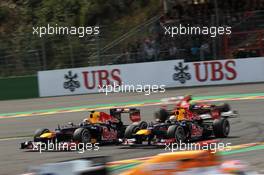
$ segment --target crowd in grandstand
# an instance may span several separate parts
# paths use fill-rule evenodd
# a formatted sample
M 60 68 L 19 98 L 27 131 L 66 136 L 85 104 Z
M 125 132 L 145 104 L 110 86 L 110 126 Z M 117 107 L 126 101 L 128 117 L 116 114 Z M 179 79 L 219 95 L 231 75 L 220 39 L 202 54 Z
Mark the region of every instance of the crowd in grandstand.
M 162 14 L 159 23 L 153 25 L 150 30 L 149 34 L 145 38 L 140 37 L 134 42 L 130 42 L 123 50 L 123 54 L 117 61 L 122 63 L 129 62 L 137 62 L 154 61 L 164 59 L 184 59 L 188 58 L 191 61 L 205 60 L 213 58 L 213 43 L 216 47 L 220 47 L 218 39 L 215 44 L 212 37 L 205 36 L 182 36 L 173 38 L 165 37 L 164 34 L 163 26 L 167 24 L 188 24 L 194 26 L 201 26 L 224 25 L 235 26 L 245 19 L 254 15 L 254 12 L 264 10 L 264 0 L 217 0 L 217 10 L 215 7 L 215 1 L 203 0 L 192 1 L 192 3 L 188 3 L 188 1 L 179 1 L 175 0 L 175 3 L 171 4 L 169 9 Z M 235 57 L 250 55 L 259 56 L 255 51 L 246 54 L 244 50 L 233 55 Z M 216 15 L 217 12 L 218 18 Z

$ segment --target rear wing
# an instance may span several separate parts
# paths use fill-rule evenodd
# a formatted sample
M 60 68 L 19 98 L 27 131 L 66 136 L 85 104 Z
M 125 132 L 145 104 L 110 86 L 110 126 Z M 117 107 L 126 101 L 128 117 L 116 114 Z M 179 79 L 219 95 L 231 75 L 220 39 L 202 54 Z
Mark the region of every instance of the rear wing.
M 239 115 L 238 111 L 234 110 L 233 110 L 226 112 L 222 112 L 221 115 L 222 117 L 227 118 L 235 118 L 239 117 Z
M 132 122 L 139 122 L 141 120 L 140 109 L 134 108 L 114 108 L 110 109 L 110 115 L 121 119 L 121 115 L 122 113 L 126 113 L 129 114 L 129 117 Z

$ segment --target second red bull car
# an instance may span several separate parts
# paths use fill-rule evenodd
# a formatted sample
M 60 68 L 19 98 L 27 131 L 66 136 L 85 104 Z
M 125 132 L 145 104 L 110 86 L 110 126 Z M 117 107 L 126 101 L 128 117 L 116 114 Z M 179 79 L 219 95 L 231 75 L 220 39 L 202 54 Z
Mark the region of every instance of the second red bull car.
M 180 97 L 174 98 L 175 107 L 172 109 L 168 109 L 164 107 L 155 113 L 156 122 L 150 122 L 146 128 L 140 128 L 136 125 L 131 125 L 126 128 L 125 134 L 125 138 L 124 144 L 132 145 L 139 144 L 147 143 L 149 145 L 163 145 L 168 143 L 172 143 L 189 142 L 189 141 L 207 139 L 212 136 L 219 138 L 223 138 L 228 136 L 230 131 L 230 127 L 229 118 L 237 116 L 237 112 L 231 110 L 229 104 L 223 104 L 219 105 L 211 104 L 198 103 L 190 104 L 191 96 Z

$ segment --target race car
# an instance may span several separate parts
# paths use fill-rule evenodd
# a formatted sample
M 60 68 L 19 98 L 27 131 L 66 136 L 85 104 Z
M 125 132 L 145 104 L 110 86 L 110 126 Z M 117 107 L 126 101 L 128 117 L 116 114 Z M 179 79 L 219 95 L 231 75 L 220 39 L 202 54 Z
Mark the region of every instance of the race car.
M 243 175 L 252 174 L 256 174 L 258 173 L 248 171 L 248 164 L 238 160 L 232 160 L 222 161 L 219 155 L 205 150 L 200 150 L 196 151 L 183 151 L 171 153 L 167 153 L 159 154 L 148 159 L 144 161 L 140 164 L 135 167 L 131 168 L 131 169 L 121 173 L 120 175 L 136 175 L 134 174 L 143 175 L 156 174 L 177 175 L 188 175 L 192 174 L 207 175 L 213 174 L 222 175 L 238 175 L 245 174 Z
M 121 117 L 121 113 L 128 113 L 131 121 L 133 123 L 141 128 L 142 122 L 141 122 L 140 110 L 135 108 L 114 108 L 110 110 L 110 114 L 104 113 L 106 112 L 101 112 L 91 111 L 88 117 L 83 120 L 80 124 L 76 125 L 71 122 L 64 126 L 59 126 L 53 131 L 48 130 L 50 129 L 42 128 L 36 130 L 32 141 L 25 142 L 21 143 L 21 149 L 29 148 L 30 150 L 34 145 L 34 143 L 61 143 L 71 145 L 71 143 L 97 143 L 101 144 L 110 143 L 117 143 L 121 142 L 124 136 L 124 132 L 127 126 L 122 122 Z
M 23 175 L 87 175 L 85 174 L 92 175 L 109 175 L 110 173 L 106 165 L 108 157 L 98 156 L 94 157 L 86 157 L 77 159 L 69 160 L 65 160 L 60 162 L 52 163 L 47 163 L 40 165 L 36 166 L 36 165 L 28 167 L 28 173 L 22 174 Z
M 82 174 L 95 175 L 108 175 L 112 174 L 127 175 L 147 175 L 151 174 L 156 175 L 188 175 L 192 174 L 205 175 L 210 175 L 214 174 L 221 175 L 256 175 L 259 173 L 255 172 L 249 171 L 250 167 L 247 163 L 239 160 L 227 160 L 223 161 L 218 153 L 215 154 L 209 151 L 201 150 L 199 151 L 184 151 L 172 153 L 165 153 L 145 158 L 134 159 L 132 164 L 128 159 L 125 163 L 120 164 L 120 162 L 117 164 L 118 161 L 115 163 L 116 167 L 124 167 L 123 171 L 117 168 L 113 168 L 113 162 L 107 162 L 107 157 L 95 157 L 81 158 L 73 160 L 68 160 L 60 162 L 54 163 L 48 163 L 37 166 L 30 166 L 28 173 L 22 175 L 42 175 L 46 174 L 67 175 L 78 175 Z
M 230 131 L 230 127 L 229 118 L 237 116 L 237 112 L 231 110 L 228 104 L 219 105 L 211 104 L 205 104 L 201 103 L 191 104 L 191 96 L 182 97 L 181 96 L 174 99 L 175 101 L 175 107 L 169 110 L 164 107 L 155 113 L 155 123 L 149 123 L 145 129 L 141 129 L 137 126 L 132 124 L 126 128 L 125 133 L 125 137 L 124 144 L 133 145 L 138 144 L 142 144 L 146 142 L 149 145 L 163 145 L 169 143 L 182 143 L 191 141 L 196 140 L 200 140 L 207 139 L 212 136 L 214 136 L 217 138 L 223 138 L 228 136 Z

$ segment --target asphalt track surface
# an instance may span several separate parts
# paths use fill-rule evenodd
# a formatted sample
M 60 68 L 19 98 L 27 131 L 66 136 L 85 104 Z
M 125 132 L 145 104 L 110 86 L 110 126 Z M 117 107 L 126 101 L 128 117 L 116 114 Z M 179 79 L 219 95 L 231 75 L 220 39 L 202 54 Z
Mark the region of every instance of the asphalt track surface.
M 167 152 L 162 148 L 143 147 L 135 148 L 130 148 L 126 146 L 119 146 L 113 145 L 100 147 L 99 151 L 87 151 L 82 154 L 75 152 L 46 152 L 42 153 L 34 152 L 29 152 L 19 149 L 19 143 L 32 138 L 19 138 L 22 136 L 32 135 L 37 128 L 48 128 L 53 129 L 59 124 L 65 124 L 69 121 L 78 123 L 87 116 L 87 112 L 77 112 L 75 113 L 65 113 L 53 115 L 38 116 L 4 119 L 0 119 L 0 174 L 17 174 L 25 172 L 29 166 L 40 165 L 38 164 L 55 162 L 83 157 L 96 156 L 109 156 L 112 161 L 118 160 L 142 157 L 154 155 L 158 153 Z M 264 93 L 264 84 L 248 84 L 244 85 L 220 86 L 177 89 L 169 89 L 163 94 L 155 94 L 148 96 L 140 94 L 111 94 L 109 95 L 99 94 L 72 96 L 32 99 L 24 100 L 0 101 L 0 113 L 18 112 L 45 109 L 86 105 L 105 104 L 134 101 L 140 101 L 150 99 L 156 99 L 186 94 L 193 94 L 199 96 L 222 95 L 233 94 L 256 93 Z M 239 111 L 241 117 L 231 120 L 231 130 L 230 137 L 220 141 L 234 145 L 256 142 L 260 141 L 264 143 L 264 99 L 260 100 L 227 101 L 233 108 Z M 264 168 L 264 150 L 253 151 L 225 156 L 224 159 L 238 159 L 246 161 L 251 164 L 252 168 L 261 172 Z M 157 110 L 157 106 L 150 106 L 146 107 L 141 107 L 142 119 L 148 121 L 153 120 L 153 113 Z M 128 119 L 124 118 L 125 122 Z

